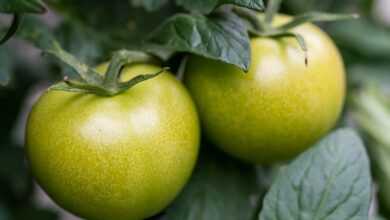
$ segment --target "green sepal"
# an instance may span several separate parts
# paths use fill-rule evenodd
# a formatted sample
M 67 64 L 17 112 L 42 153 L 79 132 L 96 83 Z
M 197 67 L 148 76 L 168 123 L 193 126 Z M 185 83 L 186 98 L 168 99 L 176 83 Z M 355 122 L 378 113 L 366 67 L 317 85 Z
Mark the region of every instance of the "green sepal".
M 292 37 L 296 40 L 299 45 L 301 49 L 304 53 L 305 58 L 304 62 L 307 67 L 308 63 L 308 50 L 306 42 L 303 36 L 297 33 L 291 32 L 280 32 L 280 33 L 273 35 L 269 36 L 272 37 L 278 38 L 283 37 Z
M 78 93 L 90 93 L 90 91 L 85 90 L 69 86 L 69 85 L 64 82 L 59 82 L 49 87 L 48 90 L 61 91 L 71 92 Z
M 145 74 L 139 75 L 134 77 L 128 81 L 123 83 L 119 83 L 119 93 L 127 90 L 141 82 L 151 79 L 155 77 L 168 70 L 169 70 L 169 67 L 163 67 L 162 70 L 159 71 L 155 73 L 149 74 Z
M 48 89 L 53 90 L 69 92 L 80 93 L 86 93 L 95 94 L 101 96 L 113 96 L 117 95 L 126 91 L 132 87 L 142 82 L 153 78 L 168 70 L 169 70 L 168 66 L 163 68 L 156 73 L 139 75 L 133 78 L 126 82 L 120 83 L 115 87 L 107 88 L 103 86 L 95 85 L 91 85 L 87 83 L 71 80 L 67 77 L 65 77 L 63 82 L 56 83 Z
M 105 75 L 104 81 L 103 83 L 105 87 L 116 87 L 120 78 L 121 71 L 122 69 L 125 65 L 141 63 L 156 63 L 156 59 L 148 54 L 140 51 L 118 50 L 120 51 L 115 52 L 108 68 Z
M 60 82 L 50 87 L 49 90 L 53 90 L 69 92 L 78 93 L 84 93 L 95 94 L 101 96 L 112 96 L 116 94 L 116 91 L 111 91 L 107 90 L 102 87 L 81 82 L 79 82 L 74 80 L 70 80 L 66 77 L 63 82 Z

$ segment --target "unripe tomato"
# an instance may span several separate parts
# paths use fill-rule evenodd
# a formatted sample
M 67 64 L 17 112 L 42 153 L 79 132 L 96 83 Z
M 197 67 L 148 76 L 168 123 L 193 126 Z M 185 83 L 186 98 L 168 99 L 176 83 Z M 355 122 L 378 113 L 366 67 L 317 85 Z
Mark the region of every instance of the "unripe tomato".
M 121 220 L 140 220 L 157 214 L 171 202 L 189 179 L 198 155 L 199 137 L 199 125 L 195 107 L 185 88 L 170 73 L 163 73 L 155 78 L 145 81 L 118 95 L 111 97 L 103 97 L 92 94 L 85 94 L 57 91 L 47 91 L 35 105 L 29 117 L 27 128 L 27 152 L 32 171 L 38 182 L 54 201 L 64 208 L 86 219 Z M 153 73 L 159 71 L 159 67 L 146 64 L 138 64 L 125 68 L 122 73 L 123 80 L 128 80 L 138 74 Z M 106 65 L 99 68 L 101 72 L 106 69 Z
M 328 35 L 315 26 L 308 23 L 293 29 L 292 31 L 301 34 L 305 39 L 308 49 L 308 66 L 305 65 L 304 53 L 294 38 L 262 38 L 258 37 L 251 40 L 251 50 L 252 60 L 249 72 L 245 73 L 241 70 L 231 65 L 195 56 L 189 59 L 185 78 L 185 82 L 197 105 L 203 127 L 205 133 L 212 142 L 223 150 L 236 157 L 255 163 L 268 163 L 290 159 L 306 149 L 332 128 L 341 112 L 345 95 L 345 73 L 342 59 L 338 50 Z M 276 24 L 283 24 L 292 18 L 280 15 L 274 18 Z

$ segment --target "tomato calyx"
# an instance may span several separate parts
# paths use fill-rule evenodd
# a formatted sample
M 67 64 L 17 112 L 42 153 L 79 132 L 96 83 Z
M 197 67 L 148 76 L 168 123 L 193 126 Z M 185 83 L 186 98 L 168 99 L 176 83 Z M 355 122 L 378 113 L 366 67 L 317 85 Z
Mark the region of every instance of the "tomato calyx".
M 305 65 L 308 65 L 308 57 L 307 53 L 308 49 L 304 37 L 298 33 L 295 33 L 292 29 L 305 23 L 310 22 L 318 22 L 320 21 L 325 22 L 342 20 L 349 19 L 355 19 L 359 17 L 357 14 L 334 14 L 318 12 L 311 12 L 296 16 L 290 21 L 285 24 L 279 26 L 273 27 L 272 22 L 274 17 L 279 11 L 282 0 L 270 0 L 268 4 L 263 17 L 258 16 L 256 12 L 245 8 L 235 7 L 232 10 L 248 24 L 248 30 L 251 35 L 259 37 L 275 38 L 290 37 L 295 38 L 302 51 L 305 53 Z
M 74 57 L 61 48 L 58 44 L 45 52 L 54 56 L 75 70 L 79 79 L 70 79 L 69 77 L 65 76 L 62 82 L 56 84 L 49 88 L 51 90 L 57 90 L 70 92 L 91 93 L 101 96 L 114 96 L 126 91 L 137 84 L 157 76 L 167 70 L 169 68 L 163 68 L 159 71 L 155 73 L 142 74 L 138 75 L 127 81 L 121 83 L 120 78 L 122 70 L 125 66 L 140 63 L 157 63 L 156 59 L 148 54 L 140 51 L 120 50 L 114 53 L 106 73 L 102 75 L 97 72 L 92 68 L 80 62 Z

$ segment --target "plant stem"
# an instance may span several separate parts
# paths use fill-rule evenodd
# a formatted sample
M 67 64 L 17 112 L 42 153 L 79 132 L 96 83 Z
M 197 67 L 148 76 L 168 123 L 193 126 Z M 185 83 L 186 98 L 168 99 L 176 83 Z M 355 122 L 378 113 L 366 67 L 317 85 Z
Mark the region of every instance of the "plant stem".
M 307 22 L 324 21 L 335 21 L 349 19 L 354 19 L 360 17 L 356 14 L 333 14 L 317 12 L 312 12 L 300 15 L 299 15 L 295 17 L 289 22 L 279 27 L 277 27 L 277 29 L 284 30 L 286 31 L 295 27 L 303 24 Z
M 54 56 L 70 67 L 74 69 L 75 71 L 83 81 L 89 84 L 93 85 L 97 85 L 101 84 L 103 79 L 97 72 L 90 68 L 86 65 L 80 62 L 73 56 L 61 48 L 61 46 L 56 43 L 52 45 L 50 49 L 45 51 L 45 52 Z
M 274 17 L 278 12 L 279 11 L 282 0 L 269 0 L 265 15 L 265 23 L 270 27 L 272 23 Z
M 265 31 L 266 28 L 264 22 L 260 19 L 259 18 L 256 12 L 254 12 L 251 10 L 239 7 L 234 7 L 233 10 L 239 17 L 241 17 L 250 23 L 253 27 L 253 28 L 256 32 L 260 32 Z

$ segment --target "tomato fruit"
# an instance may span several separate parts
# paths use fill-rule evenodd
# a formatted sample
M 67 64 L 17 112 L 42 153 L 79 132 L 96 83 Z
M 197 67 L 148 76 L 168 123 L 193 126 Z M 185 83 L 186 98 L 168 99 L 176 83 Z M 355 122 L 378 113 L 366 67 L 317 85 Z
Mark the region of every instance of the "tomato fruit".
M 172 74 L 164 73 L 154 78 L 143 82 L 121 94 L 111 97 L 104 97 L 95 95 L 57 91 L 47 91 L 34 106 L 28 120 L 26 142 L 28 157 L 32 171 L 38 182 L 54 201 L 64 208 L 86 219 L 114 219 L 139 220 L 155 215 L 167 206 L 175 197 L 189 179 L 197 158 L 199 143 L 199 124 L 195 107 L 191 98 L 185 88 Z M 138 74 L 152 73 L 159 71 L 159 67 L 148 64 L 138 64 L 125 68 L 122 73 L 122 80 L 128 80 Z M 103 72 L 108 66 L 98 67 L 98 72 Z
M 208 138 L 217 146 L 234 156 L 250 162 L 265 164 L 290 159 L 306 149 L 333 127 L 341 111 L 345 95 L 345 73 L 342 59 L 337 48 L 327 35 L 314 25 L 307 23 L 291 30 L 300 34 L 305 38 L 308 50 L 308 63 L 306 67 L 304 53 L 294 38 L 251 38 L 251 49 L 252 61 L 248 73 L 228 64 L 196 56 L 190 57 L 185 75 L 185 82 L 196 103 L 204 131 Z M 274 18 L 275 26 L 285 23 L 292 18 L 279 15 Z

